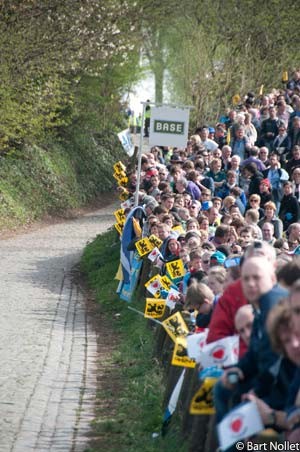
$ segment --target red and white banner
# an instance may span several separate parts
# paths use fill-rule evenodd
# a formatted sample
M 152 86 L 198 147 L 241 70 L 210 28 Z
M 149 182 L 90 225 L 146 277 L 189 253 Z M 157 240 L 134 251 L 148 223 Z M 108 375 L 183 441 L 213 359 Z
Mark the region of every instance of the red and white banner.
M 196 363 L 200 362 L 201 354 L 203 348 L 206 344 L 206 339 L 208 334 L 208 330 L 207 328 L 204 332 L 192 334 L 192 335 L 187 336 L 187 349 L 188 355 L 189 357 L 195 359 Z
M 221 450 L 225 450 L 237 442 L 250 437 L 256 434 L 264 429 L 264 426 L 256 404 L 255 402 L 247 402 L 246 404 L 240 405 L 229 413 L 217 426 L 218 435 L 219 439 L 219 443 Z
M 204 346 L 201 351 L 200 362 L 203 368 L 214 366 L 225 367 L 229 366 L 234 365 L 238 362 L 239 354 L 239 336 L 235 335 L 224 338 Z

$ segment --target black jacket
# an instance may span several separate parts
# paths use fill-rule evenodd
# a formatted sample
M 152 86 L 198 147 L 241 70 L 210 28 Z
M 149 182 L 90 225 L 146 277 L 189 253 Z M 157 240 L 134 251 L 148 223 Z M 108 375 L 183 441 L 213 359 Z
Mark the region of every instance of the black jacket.
M 292 194 L 288 194 L 290 195 L 284 195 L 281 200 L 281 203 L 278 217 L 282 220 L 283 224 L 283 228 L 285 232 L 288 229 L 289 225 L 298 221 L 299 221 L 300 217 L 300 209 L 299 204 L 297 198 Z

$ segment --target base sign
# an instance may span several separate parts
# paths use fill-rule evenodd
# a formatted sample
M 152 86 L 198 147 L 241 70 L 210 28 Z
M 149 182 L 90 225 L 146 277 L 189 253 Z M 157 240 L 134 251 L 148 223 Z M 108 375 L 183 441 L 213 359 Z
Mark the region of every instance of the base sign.
M 164 146 L 185 147 L 188 139 L 189 117 L 189 108 L 179 108 L 165 107 L 152 107 L 151 112 L 150 129 L 149 142 L 150 146 Z

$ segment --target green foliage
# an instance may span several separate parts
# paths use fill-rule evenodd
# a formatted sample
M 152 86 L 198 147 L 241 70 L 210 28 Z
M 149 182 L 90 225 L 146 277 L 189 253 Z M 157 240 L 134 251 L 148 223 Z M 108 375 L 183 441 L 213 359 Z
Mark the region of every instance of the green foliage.
M 108 369 L 112 369 L 111 380 L 117 377 L 119 381 L 119 390 L 110 394 L 102 393 L 100 387 L 98 396 L 101 406 L 92 425 L 94 436 L 100 435 L 99 446 L 95 446 L 86 452 L 99 452 L 103 450 L 103 437 L 106 438 L 105 450 L 114 452 L 139 452 L 142 448 L 145 452 L 166 451 L 186 452 L 186 448 L 180 436 L 177 428 L 172 429 L 166 439 L 152 437 L 153 432 L 160 432 L 162 421 L 162 402 L 164 387 L 163 375 L 157 362 L 153 357 L 153 334 L 147 325 L 147 321 L 140 316 L 129 310 L 127 303 L 120 301 L 115 292 L 117 283 L 112 277 L 117 271 L 119 260 L 119 241 L 116 231 L 112 230 L 98 237 L 86 247 L 82 258 L 81 267 L 83 271 L 87 276 L 89 283 L 96 292 L 97 299 L 112 329 L 111 338 L 118 341 L 118 349 L 111 357 Z M 138 299 L 133 302 L 133 306 L 139 310 L 143 310 L 144 304 L 143 300 Z M 114 401 L 108 413 L 104 400 L 108 398 Z

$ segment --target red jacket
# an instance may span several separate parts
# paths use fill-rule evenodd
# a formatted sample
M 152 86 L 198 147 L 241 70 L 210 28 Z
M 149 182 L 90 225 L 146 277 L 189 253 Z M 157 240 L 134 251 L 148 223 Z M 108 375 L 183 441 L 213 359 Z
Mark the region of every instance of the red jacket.
M 207 339 L 207 344 L 223 338 L 236 334 L 234 323 L 235 314 L 240 307 L 248 303 L 243 293 L 240 279 L 228 285 L 223 294 L 219 299 L 214 309 L 209 326 L 209 331 Z M 247 346 L 240 338 L 240 358 L 247 350 Z

